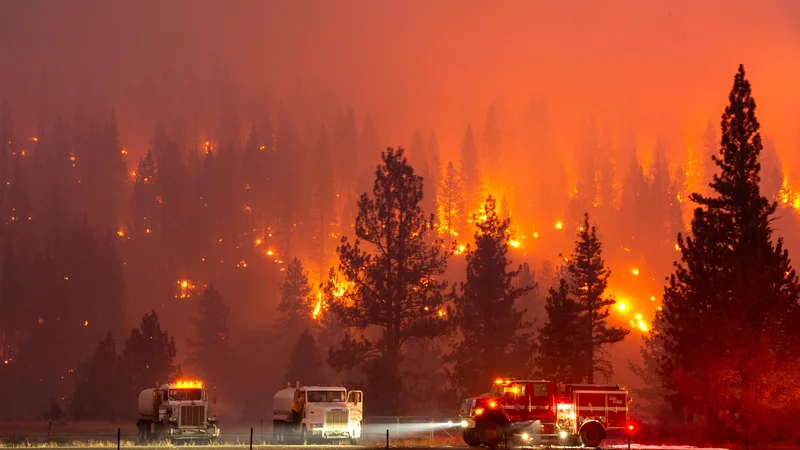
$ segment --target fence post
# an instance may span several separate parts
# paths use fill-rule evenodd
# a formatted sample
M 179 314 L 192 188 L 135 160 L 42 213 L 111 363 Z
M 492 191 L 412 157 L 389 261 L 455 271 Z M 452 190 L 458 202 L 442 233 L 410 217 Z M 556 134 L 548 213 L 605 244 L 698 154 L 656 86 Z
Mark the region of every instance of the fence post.
M 263 426 L 263 419 L 261 419 L 260 422 L 260 427 L 261 439 L 262 445 L 264 441 Z
M 250 442 L 249 444 L 250 450 L 252 450 L 253 442 L 253 429 L 251 426 L 250 435 Z
M 117 450 L 120 450 L 121 434 L 121 428 L 118 428 L 117 439 Z
M 400 422 L 400 418 L 398 415 L 396 418 L 396 428 L 397 436 L 399 437 L 401 433 L 400 432 L 400 426 L 399 428 Z
M 627 437 L 627 442 L 628 450 L 630 450 L 631 446 L 631 441 L 630 430 L 628 430 Z
M 387 427 L 386 432 L 386 449 L 388 450 L 389 448 L 389 430 Z
M 50 419 L 48 425 L 47 437 L 49 438 L 50 436 L 51 429 L 52 423 L 52 419 Z
M 432 442 L 434 438 L 434 419 L 432 416 L 429 418 L 430 422 L 430 438 Z
M 748 450 L 749 450 L 749 437 L 746 437 L 745 442 L 745 449 Z

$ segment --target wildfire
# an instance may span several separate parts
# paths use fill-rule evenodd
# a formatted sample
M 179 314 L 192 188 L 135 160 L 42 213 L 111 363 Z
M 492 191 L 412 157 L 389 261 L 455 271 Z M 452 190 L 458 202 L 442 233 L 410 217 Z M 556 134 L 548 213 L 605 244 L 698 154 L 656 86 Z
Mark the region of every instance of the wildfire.
M 123 237 L 125 236 L 125 232 L 124 228 L 120 228 L 117 232 L 118 236 Z
M 626 303 L 622 302 L 618 302 L 617 305 L 617 309 L 620 311 L 624 311 L 628 308 L 627 307 Z
M 184 279 L 182 280 L 178 280 L 177 285 L 178 283 L 178 293 L 175 294 L 175 298 L 188 298 L 192 296 L 192 292 L 195 287 L 189 280 Z
M 269 256 L 273 256 L 274 255 L 274 251 L 272 250 L 267 250 L 266 254 Z
M 509 241 L 509 245 L 514 248 L 519 248 L 520 246 L 520 242 L 516 240 L 512 239 L 510 240 Z
M 322 292 L 318 292 L 317 295 L 317 300 L 312 313 L 312 318 L 316 320 L 319 316 L 321 312 L 322 308 Z
M 788 180 L 788 177 L 784 177 L 781 189 L 778 193 L 778 198 L 782 206 L 791 207 L 795 209 L 800 209 L 800 189 L 796 186 L 791 186 Z

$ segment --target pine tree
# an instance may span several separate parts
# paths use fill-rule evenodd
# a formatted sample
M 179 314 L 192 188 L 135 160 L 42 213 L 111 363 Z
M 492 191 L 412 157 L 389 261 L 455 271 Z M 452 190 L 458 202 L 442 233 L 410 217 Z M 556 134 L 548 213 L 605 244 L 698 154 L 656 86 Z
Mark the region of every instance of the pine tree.
M 376 411 L 398 413 L 403 385 L 399 367 L 409 341 L 436 338 L 445 332 L 440 315 L 445 299 L 443 293 L 446 283 L 440 280 L 446 266 L 446 256 L 440 256 L 440 243 L 431 244 L 428 235 L 433 232 L 432 216 L 426 217 L 420 206 L 422 198 L 422 182 L 405 159 L 403 149 L 388 149 L 382 155 L 382 164 L 377 167 L 372 196 L 364 192 L 359 201 L 359 213 L 355 222 L 356 241 L 352 242 L 344 237 L 338 250 L 342 282 L 335 278 L 328 282 L 326 294 L 331 310 L 358 336 L 347 335 L 339 348 L 330 354 L 331 365 L 338 370 L 352 367 L 357 362 L 366 370 L 371 391 L 375 393 Z M 333 296 L 342 289 L 341 296 Z
M 334 179 L 331 169 L 333 163 L 328 144 L 326 131 L 323 126 L 319 133 L 315 155 L 315 182 L 313 200 L 318 216 L 318 228 L 317 241 L 319 280 L 323 279 L 329 261 L 326 256 L 329 250 L 327 238 L 336 222 L 334 215 L 335 197 L 335 191 Z
M 139 163 L 136 171 L 133 192 L 131 218 L 131 226 L 134 232 L 139 235 L 149 235 L 154 233 L 158 228 L 158 221 L 160 214 L 160 209 L 158 201 L 157 174 L 156 163 L 150 150 L 144 157 L 140 157 Z
M 671 399 L 674 407 L 685 409 L 688 413 L 704 415 L 710 429 L 716 432 L 746 426 L 752 430 L 771 425 L 768 412 L 780 402 L 774 393 L 773 375 L 779 361 L 792 359 L 800 337 L 797 325 L 800 284 L 780 237 L 773 243 L 771 221 L 777 205 L 761 195 L 759 185 L 761 141 L 750 84 L 740 64 L 722 120 L 720 150 L 714 161 L 719 170 L 711 183 L 712 195 L 692 194 L 691 199 L 700 205 L 694 212 L 690 237 L 679 236 L 681 258 L 665 291 L 663 323 L 664 355 L 660 360 L 660 372 L 667 387 L 677 392 Z
M 583 375 L 590 384 L 594 382 L 596 373 L 606 378 L 613 374 L 611 362 L 606 359 L 607 346 L 622 341 L 629 331 L 622 328 L 608 326 L 606 322 L 609 315 L 609 307 L 615 303 L 613 299 L 604 296 L 611 270 L 606 267 L 602 255 L 601 243 L 598 238 L 595 226 L 590 224 L 588 214 L 586 214 L 575 245 L 575 250 L 569 259 L 567 268 L 571 278 L 571 292 L 581 311 L 581 333 L 576 333 L 575 339 L 582 348 L 581 354 L 584 361 Z
M 456 298 L 453 320 L 463 338 L 448 359 L 454 363 L 450 382 L 459 393 L 478 392 L 495 376 L 499 374 L 522 376 L 527 373 L 535 347 L 533 336 L 530 330 L 533 324 L 524 320 L 525 310 L 518 306 L 520 297 L 532 290 L 533 286 L 517 286 L 515 282 L 521 269 L 509 270 L 511 263 L 508 256 L 510 236 L 509 232 L 510 220 L 500 220 L 495 208 L 495 201 L 490 195 L 485 203 L 483 214 L 485 218 L 476 216 L 475 250 L 468 250 L 466 282 L 461 283 L 461 293 Z
M 233 359 L 233 349 L 229 343 L 228 310 L 224 300 L 212 283 L 204 291 L 197 305 L 197 317 L 191 319 L 195 329 L 195 338 L 186 341 L 189 348 L 187 362 L 189 366 L 196 368 L 207 384 L 215 386 L 225 381 L 225 375 Z
M 135 398 L 142 389 L 161 383 L 171 382 L 177 370 L 174 361 L 176 354 L 175 338 L 169 335 L 167 331 L 162 329 L 156 311 L 152 311 L 143 316 L 140 327 L 132 330 L 125 342 L 123 350 L 119 358 L 117 374 L 120 384 L 120 396 L 124 399 Z
M 652 251 L 656 251 L 662 247 L 664 243 L 671 242 L 671 236 L 668 237 L 669 211 L 671 203 L 670 193 L 671 183 L 668 163 L 666 157 L 666 147 L 660 138 L 654 149 L 654 159 L 650 169 L 650 173 L 648 181 L 648 193 L 647 210 L 638 212 L 647 219 L 645 229 L 648 235 L 647 243 L 654 244 Z
M 99 342 L 91 358 L 82 364 L 76 374 L 75 389 L 71 404 L 71 413 L 74 418 L 84 420 L 106 420 L 116 416 L 118 409 L 124 405 L 120 401 L 127 400 L 119 397 L 119 389 L 116 371 L 117 354 L 114 340 L 110 330 L 103 340 Z
M 623 225 L 621 231 L 624 242 L 629 245 L 645 239 L 641 234 L 646 224 L 642 212 L 648 210 L 648 188 L 643 169 L 638 157 L 635 148 L 631 153 L 631 157 L 627 171 L 623 181 L 620 205 L 620 220 Z
M 462 212 L 460 223 L 461 228 L 458 233 L 465 233 L 469 232 L 468 222 L 469 216 L 475 206 L 481 201 L 480 194 L 481 190 L 477 148 L 471 127 L 469 125 L 466 130 L 461 149 L 459 173 L 464 192 L 464 196 L 465 208 Z
M 440 183 L 442 172 L 441 159 L 437 134 L 434 129 L 429 137 L 426 146 L 430 171 L 430 185 L 434 188 L 431 190 L 426 190 L 427 194 L 425 195 L 436 195 Z
M 190 186 L 187 168 L 176 142 L 167 133 L 166 128 L 162 125 L 157 125 L 151 144 L 157 167 L 158 176 L 154 179 L 154 190 L 158 192 L 157 202 L 160 206 L 160 213 L 161 243 L 172 253 L 179 256 L 180 260 L 188 259 L 191 254 L 193 244 L 186 232 L 187 228 L 191 230 L 190 223 L 189 208 Z
M 762 174 L 760 187 L 763 192 L 765 197 L 770 200 L 778 200 L 782 201 L 779 196 L 783 183 L 782 163 L 776 147 L 774 136 L 769 135 L 763 139 L 763 147 L 761 159 Z
M 547 379 L 561 382 L 574 383 L 581 382 L 585 377 L 585 362 L 584 358 L 585 350 L 575 338 L 576 330 L 583 328 L 583 321 L 581 317 L 581 307 L 570 297 L 570 288 L 566 280 L 562 278 L 558 281 L 558 286 L 550 288 L 548 296 L 545 301 L 545 310 L 547 314 L 547 321 L 543 327 L 539 329 L 538 346 L 539 350 L 535 363 L 537 375 Z
M 459 230 L 461 230 L 461 221 L 464 215 L 465 206 L 463 184 L 451 160 L 448 166 L 437 191 L 438 217 L 438 230 L 440 234 L 444 235 L 445 247 L 449 252 L 453 238 L 459 236 Z
M 25 330 L 23 326 L 30 318 L 25 316 L 26 307 L 25 282 L 24 278 L 25 270 L 20 263 L 20 259 L 10 242 L 6 246 L 2 267 L 2 281 L 0 281 L 0 359 L 6 361 L 15 356 L 18 351 L 19 342 Z
M 673 238 L 684 230 L 683 209 L 686 197 L 686 175 L 682 166 L 678 166 L 674 172 L 671 180 L 669 194 L 669 199 L 668 226 L 670 238 Z
M 501 148 L 502 142 L 502 133 L 498 123 L 496 109 L 493 103 L 489 109 L 486 116 L 481 145 L 481 157 L 480 159 L 481 167 L 486 167 L 488 172 L 495 176 L 499 174 L 498 162 L 502 160 Z
M 307 326 L 314 302 L 311 285 L 309 284 L 308 275 L 299 259 L 295 257 L 289 264 L 286 271 L 286 277 L 280 289 L 281 299 L 278 307 L 278 311 L 285 315 L 286 326 L 290 329 L 299 330 Z
M 293 384 L 298 381 L 305 385 L 324 385 L 326 381 L 323 372 L 323 361 L 318 349 L 316 341 L 309 330 L 305 330 L 299 337 L 293 349 L 288 366 L 288 370 L 285 377 L 288 382 Z

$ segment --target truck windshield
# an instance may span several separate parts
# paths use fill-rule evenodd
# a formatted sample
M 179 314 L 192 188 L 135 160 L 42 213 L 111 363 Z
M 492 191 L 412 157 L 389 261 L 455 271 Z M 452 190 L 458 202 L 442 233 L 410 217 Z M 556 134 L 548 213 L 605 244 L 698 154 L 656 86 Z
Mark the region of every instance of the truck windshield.
M 317 402 L 345 402 L 345 391 L 309 391 L 307 394 L 307 401 L 312 403 Z
M 170 400 L 175 401 L 198 401 L 202 400 L 202 389 L 198 388 L 193 388 L 189 389 L 169 389 L 169 396 Z

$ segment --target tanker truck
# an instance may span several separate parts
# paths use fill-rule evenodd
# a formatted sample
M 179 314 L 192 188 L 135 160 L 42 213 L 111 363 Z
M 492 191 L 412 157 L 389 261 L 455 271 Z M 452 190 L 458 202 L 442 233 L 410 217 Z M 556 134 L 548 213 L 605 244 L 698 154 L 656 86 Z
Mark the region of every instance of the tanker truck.
M 154 388 L 143 390 L 139 396 L 138 406 L 140 417 L 137 423 L 139 439 L 142 443 L 155 440 L 167 440 L 175 442 L 182 441 L 200 443 L 208 443 L 218 440 L 220 433 L 216 417 L 209 413 L 209 402 L 207 390 L 200 381 L 177 381 Z
M 362 433 L 361 427 L 363 414 L 363 393 L 359 391 L 348 391 L 343 387 L 313 386 L 302 386 L 298 383 L 296 387 L 290 386 L 276 393 L 273 399 L 273 443 L 299 443 L 304 444 L 314 441 L 339 441 L 346 440 L 355 446 Z

